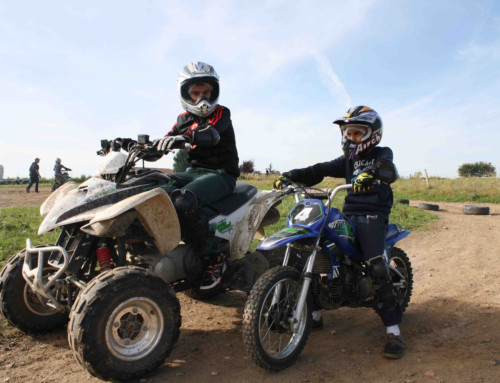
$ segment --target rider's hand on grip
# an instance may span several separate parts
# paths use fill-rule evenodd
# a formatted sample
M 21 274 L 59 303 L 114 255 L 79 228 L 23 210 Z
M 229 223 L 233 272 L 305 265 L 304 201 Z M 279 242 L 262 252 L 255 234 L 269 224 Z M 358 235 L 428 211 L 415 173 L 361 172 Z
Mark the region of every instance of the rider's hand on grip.
M 185 138 L 182 136 L 166 136 L 162 138 L 154 141 L 153 146 L 155 146 L 156 147 L 158 151 L 163 152 L 174 149 L 173 148 L 173 146 L 177 141 L 181 141 L 179 140 L 185 141 Z
M 274 189 L 278 190 L 282 190 L 285 187 L 291 184 L 292 184 L 292 177 L 291 173 L 287 172 L 284 173 L 274 181 L 273 185 Z
M 374 184 L 375 180 L 373 171 L 367 171 L 363 172 L 357 176 L 353 183 L 353 189 L 355 193 L 366 191 L 370 190 L 371 186 Z

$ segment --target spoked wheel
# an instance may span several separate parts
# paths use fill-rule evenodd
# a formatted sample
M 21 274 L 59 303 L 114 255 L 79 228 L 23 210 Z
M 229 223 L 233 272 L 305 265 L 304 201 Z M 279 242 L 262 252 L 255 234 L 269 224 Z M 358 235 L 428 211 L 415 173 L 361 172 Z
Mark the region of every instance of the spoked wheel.
M 279 371 L 293 364 L 304 347 L 310 332 L 311 324 L 312 301 L 309 294 L 297 324 L 293 326 L 291 322 L 296 307 L 300 292 L 300 274 L 295 268 L 279 266 L 269 270 L 259 278 L 251 291 L 244 310 L 243 336 L 248 352 L 256 363 L 263 368 L 273 371 Z
M 390 272 L 397 296 L 398 302 L 403 312 L 404 312 L 410 300 L 413 286 L 413 274 L 411 264 L 408 256 L 401 248 L 394 247 L 391 252 L 389 259 Z
M 0 307 L 3 314 L 9 323 L 23 331 L 33 333 L 53 330 L 64 326 L 68 320 L 68 314 L 59 312 L 49 300 L 38 295 L 37 296 L 24 279 L 22 275 L 22 269 L 26 253 L 25 249 L 10 259 L 3 269 L 0 274 Z M 43 282 L 47 282 L 48 277 L 56 271 L 52 268 L 48 266 L 43 268 L 42 275 Z M 33 263 L 37 263 L 37 256 L 34 254 L 28 255 L 33 257 Z
M 150 373 L 162 364 L 171 351 L 178 338 L 181 321 L 179 303 L 171 287 L 158 277 L 150 272 L 136 267 L 122 267 L 107 272 L 94 279 L 79 295 L 72 308 L 68 330 L 68 340 L 76 358 L 91 374 L 102 379 L 121 380 L 138 379 Z

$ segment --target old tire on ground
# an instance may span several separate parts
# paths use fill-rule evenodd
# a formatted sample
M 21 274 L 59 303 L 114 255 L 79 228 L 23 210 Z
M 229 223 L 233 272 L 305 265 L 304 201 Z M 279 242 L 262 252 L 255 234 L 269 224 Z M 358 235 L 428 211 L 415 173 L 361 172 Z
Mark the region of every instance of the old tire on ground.
M 393 202 L 397 203 L 409 205 L 409 202 L 411 202 L 407 199 L 395 199 L 395 201 Z
M 413 274 L 411 264 L 408 256 L 401 248 L 393 247 L 389 259 L 390 273 L 393 283 L 397 283 L 396 291 L 398 303 L 403 313 L 408 305 L 412 294 L 413 284 Z M 404 277 L 404 281 L 398 273 L 398 272 Z
M 439 205 L 424 203 L 419 203 L 419 208 L 424 210 L 439 211 Z
M 68 315 L 57 311 L 54 307 L 47 305 L 48 300 L 42 301 L 27 284 L 22 275 L 22 269 L 26 253 L 25 249 L 11 258 L 4 267 L 0 274 L 0 308 L 4 316 L 10 324 L 25 332 L 32 333 L 42 332 L 54 330 L 62 327 L 68 322 Z M 44 269 L 44 275 L 51 273 L 54 270 L 46 266 Z M 32 254 L 34 265 L 38 259 L 36 254 Z
M 251 291 L 244 309 L 243 332 L 243 338 L 248 352 L 256 364 L 271 371 L 279 371 L 293 364 L 300 354 L 306 343 L 310 333 L 312 316 L 312 301 L 311 296 L 309 292 L 298 326 L 297 332 L 293 333 L 290 329 L 290 324 L 287 319 L 291 316 L 297 302 L 300 289 L 300 273 L 294 268 L 286 266 L 278 266 L 269 270 L 258 279 Z M 281 290 L 279 295 L 278 302 L 273 302 L 273 297 L 277 292 L 277 288 Z
M 179 336 L 179 329 L 181 325 L 180 306 L 172 288 L 152 272 L 136 267 L 121 267 L 101 274 L 93 280 L 81 291 L 71 310 L 68 328 L 68 341 L 77 360 L 93 375 L 105 380 L 127 380 L 138 379 L 152 372 L 162 364 L 171 351 Z
M 471 205 L 464 205 L 463 208 L 463 213 L 467 215 L 489 215 L 490 211 L 489 207 L 485 206 Z

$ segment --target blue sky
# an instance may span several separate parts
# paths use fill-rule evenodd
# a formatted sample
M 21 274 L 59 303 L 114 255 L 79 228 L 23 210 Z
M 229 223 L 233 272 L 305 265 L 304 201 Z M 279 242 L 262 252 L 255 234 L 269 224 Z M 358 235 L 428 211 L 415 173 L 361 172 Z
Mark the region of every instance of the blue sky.
M 500 3 L 493 1 L 239 1 L 30 1 L 0 2 L 0 164 L 4 166 L 4 177 L 26 177 L 28 168 L 34 157 L 41 157 L 41 176 L 51 177 L 54 159 L 59 156 L 75 175 L 95 173 L 100 159 L 95 153 L 101 139 L 149 134 L 153 139 L 162 136 L 171 128 L 181 110 L 176 87 L 177 74 L 184 65 L 195 60 L 208 62 L 216 68 L 221 80 L 220 103 L 231 109 L 240 160 L 254 160 L 256 169 L 263 171 L 270 165 L 281 171 L 329 160 L 341 155 L 339 129 L 331 123 L 352 105 L 364 104 L 376 109 L 384 121 L 383 146 L 390 146 L 401 175 L 406 176 L 425 169 L 432 176 L 455 177 L 460 164 L 480 161 L 491 162 L 500 174 L 500 107 Z M 153 166 L 171 167 L 171 157 L 165 157 Z

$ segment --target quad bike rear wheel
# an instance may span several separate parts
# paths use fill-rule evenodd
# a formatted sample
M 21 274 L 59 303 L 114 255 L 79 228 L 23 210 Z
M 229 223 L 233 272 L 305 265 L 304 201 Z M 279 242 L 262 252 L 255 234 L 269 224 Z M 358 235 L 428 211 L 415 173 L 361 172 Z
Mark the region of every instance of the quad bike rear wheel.
M 26 282 L 22 275 L 22 270 L 24 261 L 27 251 L 23 250 L 10 259 L 0 273 L 0 308 L 4 316 L 10 324 L 27 333 L 34 333 L 54 330 L 62 327 L 68 322 L 68 315 L 55 309 L 48 300 L 36 295 Z M 55 272 L 53 268 L 46 266 L 43 270 L 43 274 L 44 278 Z M 30 254 L 33 259 L 33 263 L 37 263 L 37 258 L 36 254 Z
M 120 267 L 104 273 L 95 278 L 79 295 L 72 308 L 68 328 L 68 341 L 77 360 L 93 375 L 102 379 L 119 380 L 127 380 L 138 379 L 152 372 L 162 364 L 171 351 L 179 336 L 179 329 L 181 325 L 180 306 L 173 289 L 160 278 L 149 271 L 136 267 Z

